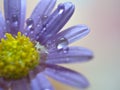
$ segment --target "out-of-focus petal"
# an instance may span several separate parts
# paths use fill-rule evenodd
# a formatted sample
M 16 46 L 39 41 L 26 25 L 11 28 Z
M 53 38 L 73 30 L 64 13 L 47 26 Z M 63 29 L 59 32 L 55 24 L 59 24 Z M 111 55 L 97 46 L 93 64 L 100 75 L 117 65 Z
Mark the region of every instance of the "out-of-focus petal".
M 74 71 L 60 66 L 49 64 L 47 64 L 46 67 L 45 73 L 49 76 L 56 80 L 57 80 L 65 84 L 76 87 L 81 88 L 85 88 L 89 86 L 89 84 L 85 77 L 82 75 Z
M 41 73 L 39 74 L 35 77 L 35 78 L 31 80 L 31 87 L 32 89 L 30 90 L 54 90 L 54 89 L 47 79 L 47 77 L 46 79 L 42 73 Z
M 58 50 L 50 52 L 48 55 L 47 59 L 49 59 L 45 62 L 53 64 L 54 62 L 54 64 L 67 63 L 82 62 L 88 61 L 89 60 L 93 57 L 93 53 L 89 50 L 84 48 L 78 47 L 71 47 L 65 50 L 63 49 L 59 51 Z
M 19 31 L 22 31 L 24 27 L 25 14 L 26 8 L 25 10 L 26 6 L 26 0 L 4 0 L 4 8 L 6 23 L 8 32 L 13 33 L 11 34 L 15 34 Z
M 55 7 L 56 0 L 40 0 L 40 1 L 32 13 L 31 16 L 27 21 L 27 24 L 26 31 L 27 29 L 26 33 L 30 36 L 28 37 L 34 38 L 34 37 L 38 32 L 39 34 L 39 32 L 42 27 L 44 20 L 51 14 L 51 10 L 52 12 L 54 5 Z
M 3 18 L 1 11 L 0 13 L 0 38 L 3 38 L 4 37 L 5 29 L 5 22 Z
M 11 90 L 29 90 L 30 86 L 29 88 L 28 82 L 29 83 L 27 79 L 19 79 L 21 80 L 16 80 L 12 82 Z
M 56 10 L 52 13 L 52 15 L 47 18 L 44 23 L 42 28 L 41 29 L 40 33 L 39 34 L 37 38 L 36 36 L 36 40 L 40 41 L 42 45 L 43 43 L 45 45 L 47 41 L 48 40 L 49 40 L 63 27 L 70 18 L 72 15 L 74 11 L 74 5 L 72 3 L 68 2 L 65 3 L 61 4 L 60 4 Z

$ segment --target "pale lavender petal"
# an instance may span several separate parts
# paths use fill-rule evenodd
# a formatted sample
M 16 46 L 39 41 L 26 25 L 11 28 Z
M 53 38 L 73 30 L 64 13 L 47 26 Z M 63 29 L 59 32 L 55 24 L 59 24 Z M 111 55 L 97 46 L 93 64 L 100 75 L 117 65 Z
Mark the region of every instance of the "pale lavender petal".
M 67 63 L 83 62 L 90 60 L 93 56 L 93 54 L 90 50 L 80 47 L 69 47 L 68 49 L 64 50 L 59 50 L 61 51 L 56 50 L 49 53 L 47 59 L 46 63 L 50 63 L 52 64 L 55 63 L 53 64 Z
M 48 40 L 49 40 L 63 27 L 70 18 L 72 15 L 74 11 L 74 5 L 72 3 L 68 2 L 65 3 L 61 4 L 60 4 L 56 10 L 54 11 L 52 15 L 48 17 L 44 23 L 39 35 L 39 37 L 37 37 L 37 39 L 40 43 L 41 41 L 41 44 L 45 44 L 47 41 Z
M 46 77 L 41 73 L 39 74 L 35 77 L 35 78 L 31 80 L 31 86 L 32 90 L 54 90 L 54 89 L 50 83 L 47 79 L 48 78 L 44 78 Z
M 7 29 L 10 31 L 7 31 L 13 34 L 15 34 L 19 31 L 22 31 L 24 27 L 25 14 L 26 0 L 4 0 L 4 5 L 5 19 L 6 19 Z
M 58 47 L 56 46 L 63 44 L 61 45 L 65 44 L 69 44 L 76 41 L 77 40 L 82 38 L 87 35 L 90 31 L 88 27 L 85 25 L 84 25 L 80 24 L 82 25 L 77 25 L 69 28 L 65 30 L 64 30 L 56 35 L 50 40 L 48 41 L 50 42 L 46 42 L 49 44 L 48 48 L 51 47 L 49 48 L 53 48 L 51 49 Z M 54 42 L 54 46 L 53 44 Z
M 19 79 L 21 80 L 16 80 L 12 82 L 12 84 L 11 89 L 14 90 L 29 90 L 30 87 L 28 85 L 29 83 L 27 79 Z
M 34 22 L 35 26 L 36 25 L 40 23 L 42 23 L 42 22 L 45 18 L 45 17 L 50 15 L 51 12 L 55 5 L 56 1 L 57 0 L 41 0 L 36 7 L 32 13 L 31 17 L 29 18 L 32 18 Z
M 3 38 L 4 37 L 5 29 L 5 22 L 3 18 L 1 11 L 0 13 L 0 38 Z
M 49 64 L 47 64 L 46 67 L 45 73 L 49 76 L 56 80 L 57 80 L 65 84 L 76 87 L 81 88 L 85 88 L 89 86 L 89 84 L 86 78 L 82 75 L 74 71 L 60 66 Z
M 34 38 L 34 37 L 38 32 L 39 34 L 39 32 L 42 27 L 42 25 L 45 19 L 50 15 L 53 8 L 55 6 L 56 0 L 41 0 L 36 7 L 32 13 L 31 17 L 27 20 L 27 25 L 26 30 L 28 30 L 24 33 L 26 33 L 30 36 L 28 37 Z
M 70 28 L 69 28 L 66 30 L 65 30 L 62 32 L 56 35 L 56 37 L 60 39 L 61 38 L 66 38 L 67 39 L 69 43 L 71 43 L 77 40 L 82 38 L 87 35 L 90 31 L 88 27 L 85 25 L 81 25 L 83 24 L 75 26 L 74 26 Z
M 67 47 L 68 45 L 69 44 L 76 41 L 76 40 L 80 39 L 85 36 L 90 32 L 89 28 L 85 25 L 76 25 L 78 26 L 74 26 L 67 29 L 61 32 L 56 35 L 50 40 L 49 39 L 49 43 L 48 41 L 46 45 L 47 45 L 47 48 L 52 49 L 62 49 Z

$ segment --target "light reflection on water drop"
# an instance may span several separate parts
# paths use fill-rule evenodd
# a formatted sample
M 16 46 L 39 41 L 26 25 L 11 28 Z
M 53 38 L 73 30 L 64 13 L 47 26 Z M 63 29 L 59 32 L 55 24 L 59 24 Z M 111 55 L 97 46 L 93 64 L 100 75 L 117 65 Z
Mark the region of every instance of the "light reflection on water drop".
M 60 38 L 57 43 L 56 46 L 57 50 L 60 51 L 64 51 L 62 52 L 67 53 L 68 49 L 69 49 L 68 46 L 68 40 L 65 38 Z
M 14 14 L 13 16 L 12 14 L 12 26 L 14 27 L 18 27 L 18 16 Z
M 48 18 L 48 17 L 49 16 L 45 15 L 41 18 L 43 22 L 44 21 Z
M 27 26 L 27 30 L 29 31 L 33 31 L 34 29 L 34 23 L 33 19 L 29 18 L 28 18 L 26 22 Z
M 65 8 L 63 4 L 61 4 L 58 6 L 59 14 L 62 14 L 64 12 L 64 8 Z
M 26 25 L 30 25 L 34 23 L 33 22 L 32 18 L 28 18 L 26 22 L 28 24 Z

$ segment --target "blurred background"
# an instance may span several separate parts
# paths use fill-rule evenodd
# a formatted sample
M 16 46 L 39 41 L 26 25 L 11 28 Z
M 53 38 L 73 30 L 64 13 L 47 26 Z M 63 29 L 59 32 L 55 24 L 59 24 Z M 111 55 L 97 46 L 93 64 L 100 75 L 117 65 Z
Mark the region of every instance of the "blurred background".
M 83 63 L 71 64 L 64 65 L 62 66 L 68 67 L 81 73 L 85 76 L 87 77 L 91 84 L 91 86 L 84 90 L 120 90 L 120 65 L 120 20 L 120 0 L 58 0 L 57 4 L 62 2 L 69 1 L 74 3 L 76 7 L 75 13 L 74 14 L 70 20 L 65 26 L 64 28 L 65 28 L 78 24 L 86 24 L 91 30 L 91 31 L 88 36 L 72 44 L 72 45 L 81 46 L 91 49 L 94 53 L 94 59 L 91 60 L 91 61 Z M 52 83 L 55 86 L 56 90 L 81 90 L 76 88 L 70 87 L 55 81 L 51 79 L 49 79 Z M 39 0 L 27 0 L 27 16 L 25 17 L 29 17 L 33 9 Z M 3 0 L 0 0 L 0 7 L 2 10 L 3 13 Z

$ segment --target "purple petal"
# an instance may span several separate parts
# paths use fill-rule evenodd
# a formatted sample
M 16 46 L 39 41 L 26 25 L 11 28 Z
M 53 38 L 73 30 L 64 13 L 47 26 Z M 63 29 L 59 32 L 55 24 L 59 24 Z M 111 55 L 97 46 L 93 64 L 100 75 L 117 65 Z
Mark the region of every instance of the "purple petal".
M 54 89 L 47 79 L 47 77 L 46 79 L 42 73 L 39 74 L 35 77 L 37 78 L 32 79 L 31 82 L 31 86 L 32 90 L 54 90 Z
M 42 27 L 43 22 L 50 14 L 53 9 L 54 5 L 55 7 L 56 0 L 41 0 L 36 7 L 32 13 L 31 17 L 27 20 L 27 25 L 26 29 L 27 31 L 27 35 L 29 32 L 29 37 L 34 38 L 35 35 L 39 32 L 41 27 Z M 33 23 L 30 23 L 32 19 Z M 34 28 L 34 32 L 33 34 L 33 30 Z
M 76 25 L 78 26 L 74 26 L 67 29 L 59 33 L 52 38 L 50 42 L 50 39 L 48 43 L 47 41 L 47 44 L 46 44 L 49 49 L 59 49 L 66 48 L 68 45 L 69 44 L 76 41 L 76 40 L 80 39 L 88 34 L 90 30 L 89 30 L 87 26 L 83 25 Z
M 15 34 L 19 31 L 22 31 L 24 27 L 25 14 L 26 0 L 4 0 L 4 8 L 5 12 L 4 10 L 5 14 L 5 17 L 8 31 L 13 34 Z
M 72 15 L 74 11 L 74 5 L 72 3 L 68 2 L 67 2 L 63 4 L 60 4 L 56 10 L 54 11 L 52 15 L 48 17 L 44 23 L 39 35 L 39 37 L 37 37 L 37 40 L 41 42 L 41 44 L 45 44 L 47 41 L 48 40 L 49 40 L 63 27 L 70 18 Z
M 81 88 L 85 88 L 89 86 L 89 84 L 85 77 L 82 75 L 74 71 L 60 66 L 47 64 L 47 66 L 45 67 L 47 67 L 45 71 L 46 74 L 54 79 L 59 81 L 65 84 L 76 87 Z
M 78 26 L 74 26 L 70 28 L 69 28 L 66 30 L 65 30 L 57 35 L 55 36 L 60 39 L 61 38 L 66 38 L 67 39 L 69 43 L 71 43 L 77 40 L 82 38 L 87 35 L 90 31 L 88 27 L 85 25 L 76 25 Z
M 3 38 L 4 37 L 5 29 L 5 22 L 3 18 L 1 11 L 0 13 L 0 38 Z
M 52 63 L 50 64 L 55 63 L 53 64 L 67 63 L 82 62 L 88 61 L 89 60 L 93 57 L 93 53 L 89 50 L 84 48 L 78 47 L 71 47 L 65 50 L 62 50 L 58 51 L 58 50 L 50 52 L 48 55 L 47 60 L 46 62 L 48 63 Z
M 21 79 L 19 80 L 13 81 L 12 83 L 11 90 L 29 90 L 28 83 L 27 79 Z

